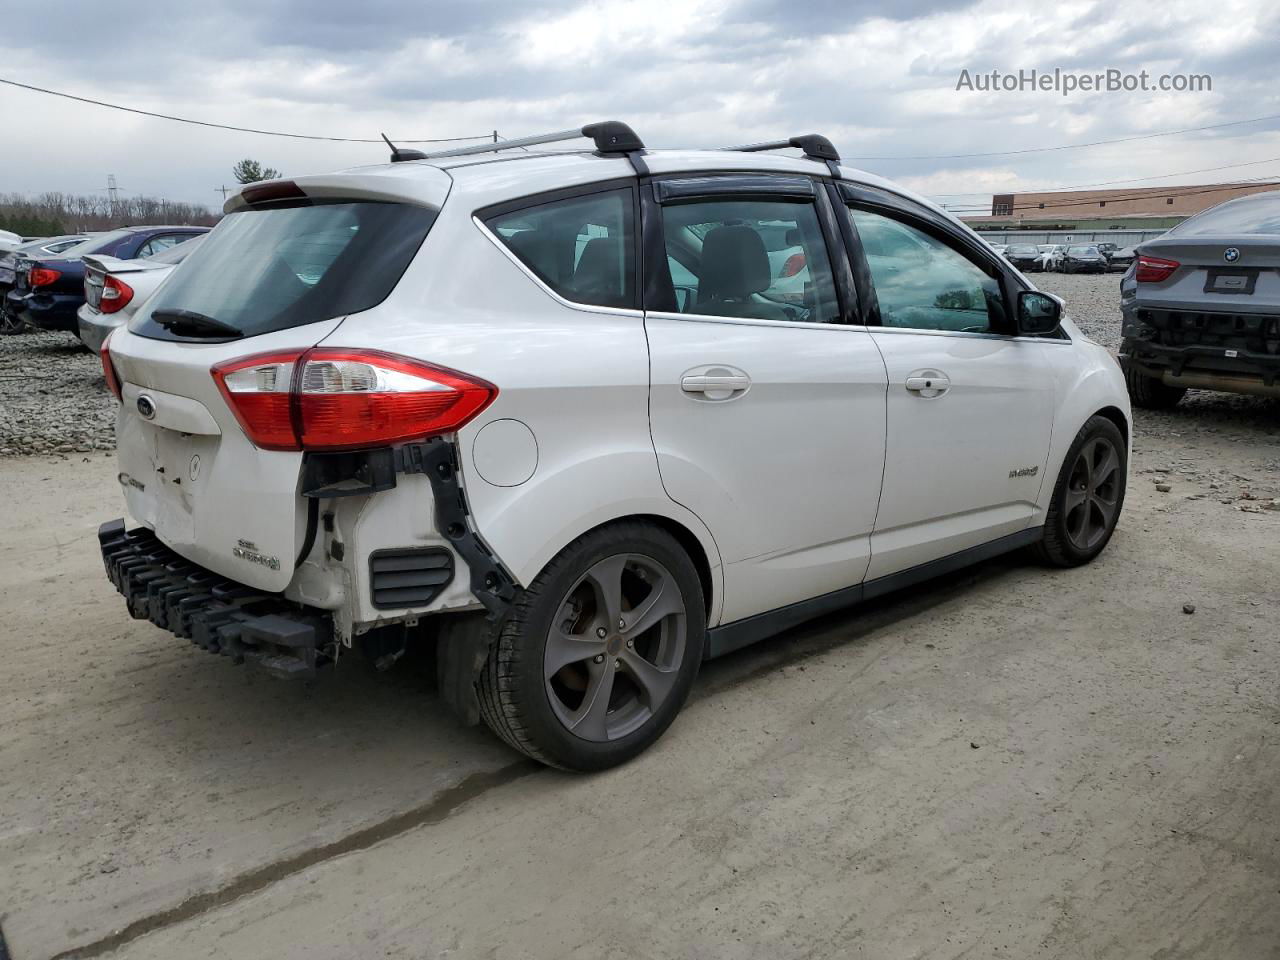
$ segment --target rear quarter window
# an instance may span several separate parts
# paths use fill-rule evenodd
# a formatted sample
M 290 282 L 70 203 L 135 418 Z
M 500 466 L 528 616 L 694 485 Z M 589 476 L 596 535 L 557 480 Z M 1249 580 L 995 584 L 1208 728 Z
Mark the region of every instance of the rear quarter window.
M 633 223 L 633 193 L 629 187 L 526 206 L 488 216 L 482 221 L 507 249 L 550 288 L 565 299 L 583 304 L 613 307 L 635 307 L 635 243 Z
M 163 310 L 193 311 L 236 328 L 249 337 L 368 310 L 384 300 L 399 281 L 435 221 L 436 211 L 428 207 L 390 202 L 355 201 L 253 209 L 229 214 L 213 229 L 129 326 L 134 333 L 158 339 L 184 339 L 153 321 L 152 314 Z

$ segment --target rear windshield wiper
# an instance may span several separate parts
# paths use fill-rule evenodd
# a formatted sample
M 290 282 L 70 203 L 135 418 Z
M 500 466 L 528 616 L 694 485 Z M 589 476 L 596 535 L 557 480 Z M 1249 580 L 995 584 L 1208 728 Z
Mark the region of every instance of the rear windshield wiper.
M 151 316 L 156 323 L 180 335 L 199 336 L 215 336 L 238 337 L 243 336 L 243 330 L 198 312 L 179 309 L 163 309 L 154 311 Z

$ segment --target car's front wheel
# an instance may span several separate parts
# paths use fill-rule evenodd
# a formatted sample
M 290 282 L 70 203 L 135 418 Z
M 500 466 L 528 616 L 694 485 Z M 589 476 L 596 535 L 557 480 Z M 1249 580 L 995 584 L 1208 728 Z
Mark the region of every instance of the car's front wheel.
M 1123 506 L 1127 473 L 1127 447 L 1120 429 L 1106 417 L 1095 415 L 1088 420 L 1078 433 L 1067 453 L 1053 492 L 1039 549 L 1042 560 L 1057 566 L 1068 567 L 1090 562 L 1103 550 L 1112 536 Z
M 664 530 L 645 523 L 627 521 L 589 532 L 561 551 L 513 604 L 478 684 L 482 717 L 509 745 L 546 764 L 579 771 L 600 770 L 627 761 L 651 745 L 669 726 L 687 698 L 702 658 L 706 625 L 703 592 L 696 568 L 680 544 Z

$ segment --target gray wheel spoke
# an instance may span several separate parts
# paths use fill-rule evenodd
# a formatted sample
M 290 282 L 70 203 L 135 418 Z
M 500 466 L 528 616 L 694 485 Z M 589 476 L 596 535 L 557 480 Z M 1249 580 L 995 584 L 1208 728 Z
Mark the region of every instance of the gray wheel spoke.
M 639 636 L 670 615 L 682 612 L 683 602 L 678 590 L 668 577 L 663 576 L 652 582 L 652 589 L 636 608 L 622 614 L 621 619 L 624 625 L 619 632 L 625 637 L 634 637 Z
M 1079 546 L 1084 547 L 1086 540 L 1086 532 L 1089 519 L 1090 507 L 1089 503 L 1083 499 L 1077 508 L 1067 514 L 1068 536 Z
M 584 635 L 571 634 L 561 630 L 551 630 L 544 653 L 544 677 L 549 679 L 569 664 L 576 663 L 593 657 L 604 652 L 606 643 L 594 634 Z
M 656 710 L 664 701 L 674 684 L 677 677 L 677 670 L 673 668 L 661 668 L 646 660 L 633 650 L 629 649 L 620 654 L 623 668 L 632 677 L 643 692 L 645 700 L 651 710 Z
M 1107 500 L 1097 496 L 1092 496 L 1091 502 L 1100 515 L 1102 522 L 1102 527 L 1104 530 L 1111 525 L 1114 519 L 1116 507 L 1116 500 Z
M 616 674 L 613 658 L 606 658 L 602 664 L 590 667 L 590 678 L 584 698 L 578 709 L 569 716 L 567 726 L 578 735 L 591 740 L 608 740 L 606 717 Z
M 595 593 L 597 601 L 597 616 L 603 620 L 605 628 L 610 631 L 614 630 L 622 616 L 622 575 L 629 558 L 626 554 L 606 558 L 593 565 L 586 574 L 586 579 Z
M 1098 488 L 1110 481 L 1119 466 L 1119 459 L 1115 451 L 1110 444 L 1104 444 L 1105 452 L 1102 463 L 1092 468 L 1090 479 L 1091 490 L 1096 492 Z
M 1063 506 L 1065 514 L 1069 515 L 1088 498 L 1088 494 L 1087 490 L 1076 490 L 1069 487 L 1064 491 L 1064 501 Z

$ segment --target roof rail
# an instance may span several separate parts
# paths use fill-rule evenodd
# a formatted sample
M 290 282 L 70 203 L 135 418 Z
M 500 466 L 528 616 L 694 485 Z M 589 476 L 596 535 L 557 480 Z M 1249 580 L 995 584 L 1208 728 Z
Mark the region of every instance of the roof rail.
M 590 124 L 577 128 L 490 143 L 486 143 L 429 153 L 421 156 L 425 159 L 436 159 L 496 152 L 549 143 L 585 138 L 593 140 L 598 154 L 624 154 L 644 149 L 644 144 L 627 124 L 617 121 L 605 121 Z
M 803 151 L 805 158 L 825 163 L 834 177 L 840 178 L 839 165 L 840 155 L 829 139 L 824 136 L 816 134 L 794 136 L 785 140 L 769 141 L 723 148 L 730 151 L 749 152 L 762 152 L 790 148 L 797 148 Z

